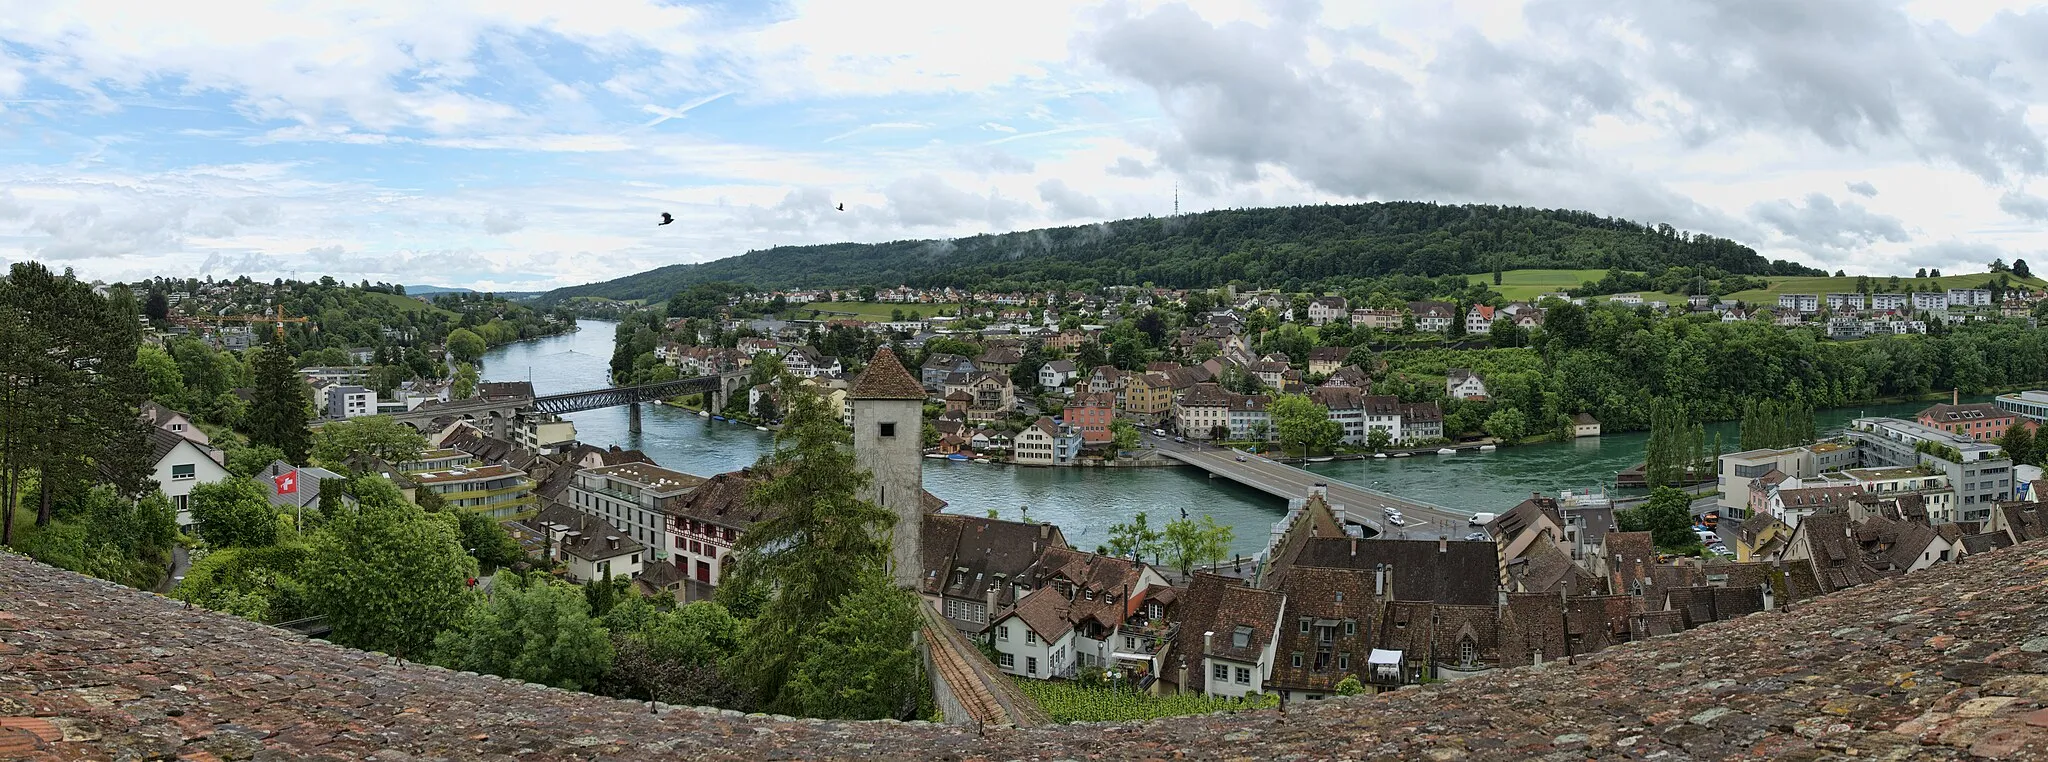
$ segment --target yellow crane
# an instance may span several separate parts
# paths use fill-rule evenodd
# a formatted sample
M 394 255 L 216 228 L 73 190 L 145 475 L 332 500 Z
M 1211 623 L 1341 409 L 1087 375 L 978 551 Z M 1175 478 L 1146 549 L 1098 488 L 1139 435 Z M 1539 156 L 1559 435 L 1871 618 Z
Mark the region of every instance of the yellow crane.
M 285 317 L 282 306 L 277 305 L 273 314 L 237 315 L 211 315 L 177 316 L 172 318 L 174 322 L 192 323 L 207 322 L 223 323 L 227 322 L 248 323 L 276 323 L 277 336 L 282 340 L 285 323 L 310 323 L 309 318 L 303 316 L 293 317 Z

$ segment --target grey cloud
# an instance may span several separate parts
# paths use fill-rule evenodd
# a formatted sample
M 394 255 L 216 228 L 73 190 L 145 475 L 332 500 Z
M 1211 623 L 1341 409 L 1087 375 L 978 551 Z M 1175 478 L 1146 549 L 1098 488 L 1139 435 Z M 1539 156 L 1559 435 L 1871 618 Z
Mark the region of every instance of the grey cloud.
M 1874 197 L 1879 194 L 1875 186 L 1866 181 L 1857 181 L 1846 184 L 1846 188 L 1851 192 L 1866 197 Z
M 1949 270 L 1951 274 L 1982 270 L 1995 259 L 2004 259 L 2009 262 L 2013 259 L 2004 249 L 1990 244 L 1952 240 L 1914 247 L 1898 266 L 1905 270 L 1924 266 Z
M 2048 199 L 2018 191 L 2010 191 L 2001 196 L 1999 204 L 2000 209 L 2016 217 L 2039 222 L 2048 222 Z
M 1035 162 L 995 148 L 977 148 L 958 151 L 955 155 L 955 159 L 959 166 L 978 173 L 1015 174 L 1029 173 L 1035 170 L 1036 166 Z
M 983 221 L 994 227 L 1003 227 L 1010 221 L 1029 212 L 1029 207 L 1021 202 L 1006 199 L 995 193 L 983 195 L 954 188 L 937 175 L 925 174 L 893 181 L 884 191 L 890 210 L 897 221 L 907 226 L 945 226 L 967 221 Z
M 501 210 L 493 209 L 485 213 L 482 223 L 483 230 L 488 234 L 497 235 L 514 232 L 525 228 L 527 223 L 524 213 L 518 210 Z
M 743 225 L 755 229 L 768 229 L 781 231 L 804 230 L 819 222 L 822 214 L 837 213 L 834 208 L 836 204 L 829 190 L 821 187 L 803 187 L 788 192 L 782 201 L 771 207 L 750 206 L 739 209 L 736 214 Z
M 1104 207 L 1096 198 L 1071 188 L 1062 180 L 1053 177 L 1042 182 L 1037 187 L 1041 199 L 1049 205 L 1055 219 L 1100 218 L 1106 215 Z
M 274 258 L 255 252 L 225 253 L 220 252 L 212 252 L 207 255 L 199 270 L 201 276 L 211 275 L 217 272 L 226 277 L 233 277 L 245 274 L 275 272 L 277 269 Z
M 1791 238 L 1815 246 L 1832 249 L 1849 249 L 1868 245 L 1877 241 L 1903 242 L 1911 239 L 1901 221 L 1893 217 L 1871 212 L 1856 202 L 1837 203 L 1825 194 L 1814 193 L 1807 196 L 1803 209 L 1788 200 L 1761 202 L 1751 207 L 1752 216 Z
M 139 253 L 160 254 L 179 250 L 183 244 L 184 222 L 190 207 L 183 203 L 142 203 L 135 207 L 109 213 L 96 204 L 81 204 L 66 212 L 35 215 L 28 231 L 46 236 L 44 241 L 31 243 L 25 247 L 31 254 L 41 258 L 59 260 L 120 256 Z
M 1107 167 L 1106 171 L 1109 175 L 1138 179 L 1149 178 L 1155 173 L 1154 169 L 1148 166 L 1143 162 L 1131 157 L 1119 157 L 1115 162 Z

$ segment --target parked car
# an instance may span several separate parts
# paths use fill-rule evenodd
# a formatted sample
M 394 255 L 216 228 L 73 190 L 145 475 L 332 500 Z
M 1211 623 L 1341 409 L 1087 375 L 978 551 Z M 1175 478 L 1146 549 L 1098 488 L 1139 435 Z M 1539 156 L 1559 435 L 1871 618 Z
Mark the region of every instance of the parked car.
M 1470 541 L 1486 541 L 1490 539 L 1485 532 L 1474 532 L 1465 536 L 1463 540 Z
M 1186 438 L 1179 436 L 1173 438 L 1173 442 L 1180 443 L 1186 443 Z
M 1152 430 L 1153 435 L 1157 437 L 1163 437 L 1167 436 L 1166 432 L 1160 428 L 1156 428 Z

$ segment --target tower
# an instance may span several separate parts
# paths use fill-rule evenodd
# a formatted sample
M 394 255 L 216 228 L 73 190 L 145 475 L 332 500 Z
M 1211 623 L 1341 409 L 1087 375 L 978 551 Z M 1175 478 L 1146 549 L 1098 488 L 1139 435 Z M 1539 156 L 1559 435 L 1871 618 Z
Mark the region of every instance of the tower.
M 890 537 L 889 573 L 898 587 L 917 589 L 921 563 L 920 540 L 923 516 L 922 461 L 922 415 L 926 392 L 902 365 L 890 349 L 883 346 L 852 385 L 848 397 L 851 409 L 855 464 L 873 475 L 860 497 L 896 514 Z

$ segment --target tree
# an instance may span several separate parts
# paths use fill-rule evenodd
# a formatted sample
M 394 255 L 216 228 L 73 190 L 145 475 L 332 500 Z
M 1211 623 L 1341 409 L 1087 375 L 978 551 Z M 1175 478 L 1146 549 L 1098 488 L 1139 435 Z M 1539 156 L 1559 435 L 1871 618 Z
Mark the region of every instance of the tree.
M 2016 424 L 2009 427 L 1997 441 L 1999 445 L 2014 462 L 2037 466 L 2042 459 L 2041 445 L 2032 431 L 2023 425 Z
M 146 298 L 143 311 L 144 315 L 154 322 L 161 323 L 168 319 L 170 307 L 167 296 L 163 292 L 152 290 Z
M 1335 689 L 1338 696 L 1345 696 L 1359 695 L 1365 692 L 1364 686 L 1355 674 L 1348 674 L 1336 684 Z
M 611 633 L 615 654 L 612 667 L 600 683 L 600 692 L 617 697 L 685 705 L 748 709 L 748 702 L 720 665 L 736 651 L 741 635 L 741 623 L 722 605 L 713 601 L 698 601 L 667 612 L 636 596 L 622 602 L 602 618 L 604 627 Z
M 1139 511 L 1130 522 L 1117 524 L 1110 527 L 1108 545 L 1109 555 L 1121 557 L 1127 556 L 1141 561 L 1144 555 L 1157 556 L 1161 551 L 1162 536 L 1158 531 L 1149 527 L 1147 511 Z
M 801 716 L 831 719 L 876 719 L 913 717 L 922 695 L 921 664 L 913 637 L 921 624 L 916 594 L 895 588 L 886 576 L 877 571 L 867 575 L 860 586 L 834 603 L 830 615 L 803 637 L 802 660 L 795 666 L 787 689 L 789 705 Z
M 1138 446 L 1141 436 L 1136 426 L 1129 419 L 1118 418 L 1111 421 L 1110 427 L 1112 438 L 1112 448 L 1114 452 L 1121 453 L 1133 450 Z
M 1989 273 L 1997 273 L 2008 272 L 2009 270 L 2002 257 L 1995 258 L 1988 266 Z
M 1939 269 L 1937 268 L 1929 268 L 1927 277 L 1932 278 L 1938 278 L 1943 277 Z
M 1504 444 L 1514 444 L 1527 434 L 1528 421 L 1526 416 L 1520 409 L 1512 407 L 1503 407 L 1496 410 L 1486 418 L 1483 425 L 1486 432 L 1499 440 Z
M 1499 348 L 1517 348 L 1523 345 L 1525 341 L 1525 332 L 1510 319 L 1506 318 L 1497 318 L 1489 328 L 1488 336 L 1491 346 Z
M 722 588 L 773 590 L 773 596 L 749 624 L 742 654 L 738 658 L 745 681 L 762 706 L 787 707 L 791 700 L 783 694 L 799 659 L 802 635 L 829 617 L 840 598 L 852 594 L 868 575 L 881 574 L 889 552 L 887 533 L 895 514 L 858 496 L 872 476 L 858 467 L 851 452 L 851 436 L 815 391 L 785 376 L 781 385 L 788 408 L 773 451 L 765 464 L 771 476 L 749 492 L 749 507 L 771 517 L 750 527 L 735 547 L 736 566 Z
M 189 509 L 201 537 L 212 547 L 263 547 L 277 544 L 279 528 L 279 516 L 268 500 L 268 493 L 252 479 L 237 478 L 194 486 L 189 496 Z
M 2027 279 L 2032 277 L 2030 269 L 2024 259 L 2016 259 L 2011 263 L 2010 272 L 2014 277 L 2022 279 Z
M 1204 515 L 1197 521 L 1185 518 L 1168 522 L 1164 528 L 1162 540 L 1166 559 L 1169 564 L 1179 569 L 1184 576 L 1192 573 L 1192 567 L 1207 562 L 1219 562 L 1229 557 L 1230 545 L 1234 539 L 1234 531 L 1230 526 L 1219 524 L 1209 515 Z
M 212 550 L 195 561 L 171 593 L 171 597 L 219 611 L 266 623 L 288 621 L 313 615 L 299 573 L 308 552 L 304 545 L 279 545 L 266 547 L 233 547 Z
M 138 348 L 136 363 L 146 382 L 151 397 L 161 404 L 173 406 L 179 405 L 185 391 L 183 375 L 175 359 L 162 348 L 154 345 L 144 344 Z
M 258 352 L 252 362 L 253 401 L 247 417 L 251 444 L 275 447 L 284 453 L 289 463 L 304 463 L 310 450 L 311 436 L 308 423 L 312 415 L 310 391 L 299 375 L 290 355 L 279 338 L 274 335 Z
M 1928 271 L 1925 267 L 1917 269 L 1914 276 L 1916 279 L 1928 277 Z
M 1668 552 L 1690 552 L 1698 547 L 1699 540 L 1692 530 L 1691 495 L 1676 487 L 1660 486 L 1654 489 L 1648 501 L 1639 507 L 1614 511 L 1617 524 L 1622 531 L 1649 531 L 1656 546 Z
M 253 477 L 264 470 L 273 462 L 284 460 L 284 453 L 275 447 L 263 445 L 227 449 L 226 454 L 226 469 L 236 477 Z
M 479 362 L 487 346 L 483 338 L 468 328 L 457 328 L 448 335 L 445 345 L 450 356 L 460 363 L 468 363 L 473 364 Z
M 327 423 L 314 432 L 311 453 L 314 462 L 331 470 L 344 471 L 346 462 L 353 456 L 369 456 L 394 466 L 416 460 L 427 447 L 427 439 L 411 427 L 388 416 L 377 415 Z
M 1835 272 L 1833 277 L 1838 278 L 1843 278 L 1847 277 L 1845 271 L 1839 269 Z
M 614 650 L 607 631 L 592 618 L 582 595 L 575 587 L 554 582 L 541 574 L 532 579 L 502 571 L 494 577 L 489 601 L 473 607 L 455 626 L 437 635 L 432 661 L 452 669 L 481 672 L 572 690 L 592 689 L 611 664 Z
M 303 573 L 313 608 L 327 617 L 336 643 L 405 657 L 425 656 L 432 647 L 437 635 L 465 613 L 470 597 L 467 581 L 475 575 L 476 563 L 463 552 L 457 522 L 452 516 L 434 515 L 406 502 L 396 488 L 380 477 L 353 478 L 345 488 L 356 498 L 356 507 L 337 510 L 312 540 Z
M 1372 428 L 1367 435 L 1367 444 L 1373 451 L 1377 452 L 1386 448 L 1391 444 L 1391 434 L 1385 428 Z
M 1504 274 L 1501 269 L 1496 268 L 1493 272 L 1492 276 L 1494 286 L 1502 285 Z
M 454 516 L 457 521 L 461 545 L 476 562 L 481 570 L 487 572 L 510 567 L 526 559 L 525 551 L 498 521 L 483 514 L 455 507 L 445 507 L 442 512 Z
M 1305 395 L 1295 394 L 1281 394 L 1272 398 L 1268 407 L 1269 415 L 1283 445 L 1290 443 L 1300 446 L 1302 457 L 1307 458 L 1313 448 L 1323 448 L 1333 445 L 1342 435 L 1341 424 L 1330 419 L 1328 409 Z
M 450 392 L 452 399 L 458 400 L 469 399 L 476 396 L 480 380 L 479 374 L 475 366 L 467 362 L 458 364 L 454 375 Z

